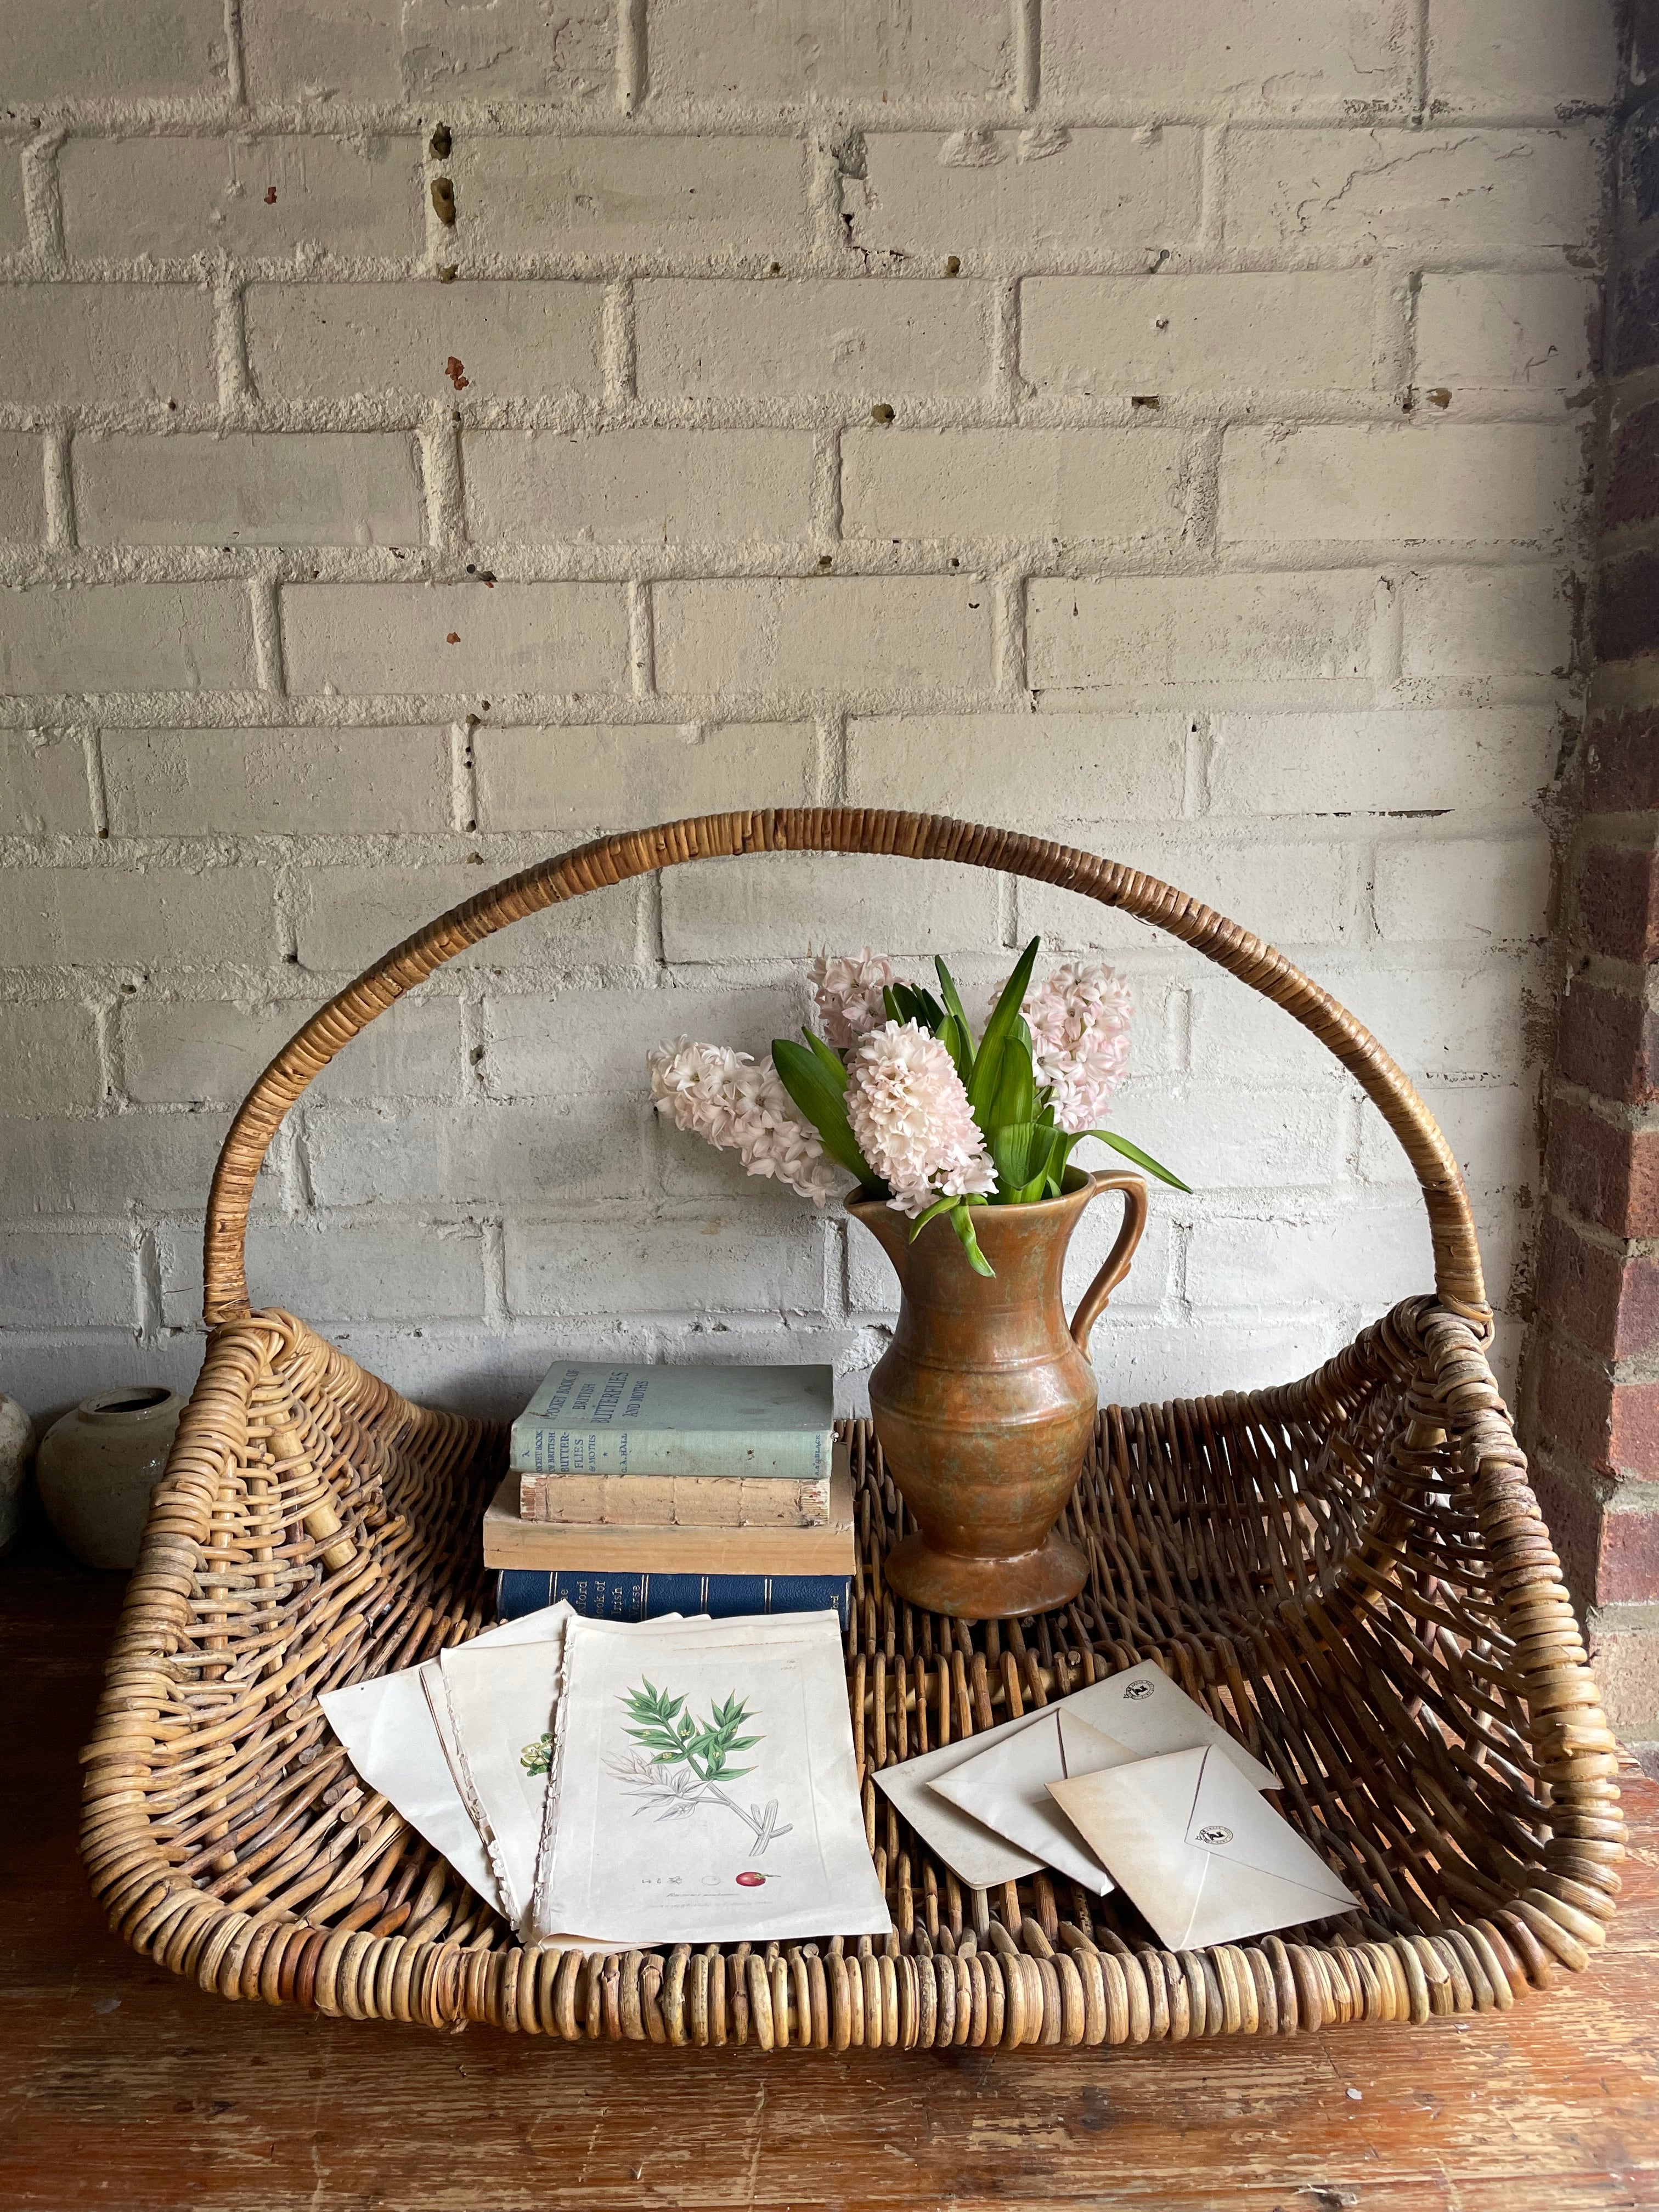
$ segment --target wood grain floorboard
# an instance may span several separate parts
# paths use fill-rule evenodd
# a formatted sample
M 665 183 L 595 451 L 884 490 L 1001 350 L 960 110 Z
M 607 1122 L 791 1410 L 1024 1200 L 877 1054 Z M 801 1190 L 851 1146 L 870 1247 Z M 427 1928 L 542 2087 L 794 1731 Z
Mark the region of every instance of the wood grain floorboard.
M 1286 2039 L 1071 2054 L 949 2054 L 908 2059 L 559 2045 L 476 2029 L 453 2038 L 209 1999 L 116 1943 L 90 1901 L 76 1852 L 78 1765 L 119 1599 L 118 1581 L 76 1574 L 39 1537 L 0 1567 L 0 2205 L 30 2212 L 592 2212 L 619 2207 L 873 2212 L 940 2206 L 963 2212 L 1115 2206 L 1176 2212 L 1612 2212 L 1659 2204 L 1659 1787 L 1627 1777 L 1638 1844 L 1608 1948 L 1588 1973 L 1504 2014 Z

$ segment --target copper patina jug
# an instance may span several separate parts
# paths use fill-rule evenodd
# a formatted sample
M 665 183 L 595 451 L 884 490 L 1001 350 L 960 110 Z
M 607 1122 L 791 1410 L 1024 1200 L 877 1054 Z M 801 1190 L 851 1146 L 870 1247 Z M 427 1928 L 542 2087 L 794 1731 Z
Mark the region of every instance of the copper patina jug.
M 1063 1196 L 1041 1203 L 975 1208 L 975 1231 L 994 1277 L 975 1273 L 947 1219 L 935 1218 L 910 1243 L 911 1221 L 881 1200 L 852 1201 L 847 1210 L 878 1239 L 899 1276 L 902 1302 L 893 1341 L 870 1377 L 870 1400 L 877 1439 L 916 1528 L 887 1556 L 884 1578 L 898 1595 L 923 1608 L 966 1620 L 1012 1617 L 1064 1605 L 1081 1591 L 1090 1567 L 1085 1554 L 1054 1528 L 1082 1471 L 1097 1417 L 1097 1384 L 1086 1350 L 1091 1328 L 1129 1267 L 1148 1218 L 1147 1184 L 1134 1174 L 1070 1171 Z M 1068 1325 L 1061 1300 L 1066 1248 L 1086 1206 L 1106 1190 L 1124 1194 L 1123 1227 Z

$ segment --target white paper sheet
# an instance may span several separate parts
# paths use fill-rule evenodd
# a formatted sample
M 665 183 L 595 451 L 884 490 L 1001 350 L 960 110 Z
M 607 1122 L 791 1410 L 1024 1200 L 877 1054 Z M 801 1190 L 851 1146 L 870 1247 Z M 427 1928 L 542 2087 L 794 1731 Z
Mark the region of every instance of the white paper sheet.
M 532 1912 L 532 1939 L 550 1942 L 559 1929 L 641 1945 L 889 1933 L 891 1920 L 866 1846 L 846 1692 L 841 1631 L 834 1612 L 733 1621 L 687 1622 L 646 1644 L 634 1627 L 577 1618 L 566 1631 L 564 1680 L 555 1717 L 554 1760 Z
M 562 1663 L 562 1637 L 528 1645 L 480 1648 L 476 1643 L 443 1651 L 435 1680 L 428 1674 L 426 1688 L 435 1706 L 441 1703 L 448 1725 L 439 1729 L 457 1763 L 455 1778 L 490 1863 L 507 1918 L 520 1927 L 530 1904 L 547 1785 L 554 1708 Z
M 361 1778 L 386 1797 L 492 1908 L 506 1909 L 485 1849 L 458 1786 L 428 1704 L 424 1677 L 438 1674 L 440 1661 L 432 1661 L 320 1696 L 319 1704 Z M 560 1638 L 571 1609 L 562 1602 L 481 1633 L 467 1648 L 509 1648 Z

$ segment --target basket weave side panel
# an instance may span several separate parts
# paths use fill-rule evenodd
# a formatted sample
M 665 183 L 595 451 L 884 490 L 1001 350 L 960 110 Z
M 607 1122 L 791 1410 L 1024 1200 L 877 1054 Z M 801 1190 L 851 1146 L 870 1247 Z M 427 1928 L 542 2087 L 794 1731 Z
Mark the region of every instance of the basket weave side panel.
M 524 1954 L 507 1929 L 353 1771 L 316 1707 L 316 1692 L 410 1663 L 473 1633 L 488 1615 L 477 1519 L 505 1460 L 502 1429 L 413 1407 L 287 1314 L 267 1312 L 217 1332 L 155 1502 L 88 1759 L 84 1855 L 114 1927 L 136 1947 L 218 1994 L 451 2027 L 471 2020 L 561 2038 L 909 2048 L 1137 2042 L 1501 2008 L 1588 1961 L 1613 1911 L 1622 1844 L 1613 1746 L 1506 1413 L 1468 1324 L 1427 1299 L 1409 1301 L 1305 1382 L 1257 1394 L 1106 1411 L 1067 1524 L 1094 1564 L 1088 1589 L 1063 1615 L 969 1628 L 913 1612 L 884 1588 L 881 1564 L 905 1521 L 866 1424 L 851 1431 L 861 1540 L 847 1673 L 868 1840 L 896 1917 L 892 1938 L 632 1954 L 590 1964 L 574 1953 Z M 879 1767 L 1152 1656 L 1285 1778 L 1283 1808 L 1363 1899 L 1361 1916 L 1247 1944 L 1171 1954 L 1149 1943 L 1133 1916 L 1045 1875 L 991 1894 L 963 1891 L 876 1791 Z
M 600 839 L 502 881 L 416 933 L 344 989 L 297 1033 L 257 1082 L 230 1128 L 212 1183 L 204 1237 L 204 1310 L 210 1325 L 248 1313 L 244 1243 L 254 1182 L 272 1137 L 290 1107 L 343 1044 L 415 985 L 500 928 L 568 899 L 673 865 L 758 852 L 807 851 L 872 854 L 981 866 L 1068 888 L 1162 927 L 1284 1008 L 1349 1068 L 1379 1109 L 1410 1159 L 1429 1216 L 1440 1302 L 1485 1334 L 1491 1323 L 1472 1217 L 1456 1162 L 1421 1098 L 1378 1042 L 1334 1000 L 1278 952 L 1213 910 L 1157 879 L 1072 848 L 946 817 L 875 810 L 818 808 L 738 812 L 693 818 Z

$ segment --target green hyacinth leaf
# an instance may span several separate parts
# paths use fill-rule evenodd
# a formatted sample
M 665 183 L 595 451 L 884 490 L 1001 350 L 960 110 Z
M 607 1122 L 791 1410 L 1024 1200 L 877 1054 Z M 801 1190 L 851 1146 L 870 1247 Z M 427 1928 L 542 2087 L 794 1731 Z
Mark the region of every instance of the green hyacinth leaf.
M 794 1104 L 818 1133 L 830 1157 L 857 1178 L 861 1187 L 874 1194 L 886 1188 L 866 1160 L 853 1133 L 844 1103 L 845 1070 L 842 1070 L 839 1087 L 813 1052 L 791 1040 L 775 1040 L 771 1051 L 780 1079 Z
M 972 1071 L 973 1054 L 964 1025 L 954 1013 L 946 1012 L 943 1018 L 937 1034 L 950 1053 L 958 1076 L 965 1084 Z
M 1191 1194 L 1191 1188 L 1143 1150 L 1128 1140 L 1105 1130 L 1093 1129 L 1079 1133 L 1096 1138 L 1155 1177 L 1182 1192 Z
M 1004 1045 L 995 1097 L 988 1106 L 988 1119 L 996 1125 L 1032 1124 L 1036 1119 L 1036 1088 L 1030 1030 L 1022 1018 L 1018 1020 Z
M 1045 1164 L 1051 1134 L 1030 1121 L 994 1123 L 986 1133 L 987 1145 L 998 1171 L 1000 1196 L 1008 1196 L 1029 1182 Z
M 1006 1047 L 1021 1018 L 1020 1007 L 1028 988 L 1041 939 L 1034 937 L 1024 951 L 990 1015 L 968 1088 L 970 1108 L 982 1127 L 1000 1090 Z
M 971 1076 L 976 1051 L 975 1042 L 955 983 L 943 959 L 936 956 L 935 963 L 946 1011 L 958 1026 L 960 1033 L 960 1049 L 953 1053 L 962 1079 L 966 1085 Z
M 982 1277 L 994 1278 L 994 1271 L 980 1248 L 973 1223 L 971 1209 L 964 1199 L 955 1203 L 949 1216 L 952 1227 L 963 1247 L 971 1267 Z
M 914 1243 L 927 1224 L 942 1213 L 951 1211 L 958 1202 L 954 1196 L 946 1196 L 937 1200 L 913 1221 L 907 1241 Z
M 1057 1170 L 1053 1160 L 1058 1145 L 1066 1142 L 1064 1133 L 1039 1121 L 1000 1124 L 988 1133 L 988 1144 L 999 1174 L 999 1203 L 1036 1203 L 1049 1194 L 1048 1184 L 1064 1169 Z
M 848 1079 L 847 1070 L 838 1054 L 811 1030 L 803 1026 L 803 1036 L 826 1076 L 838 1092 L 845 1092 Z

